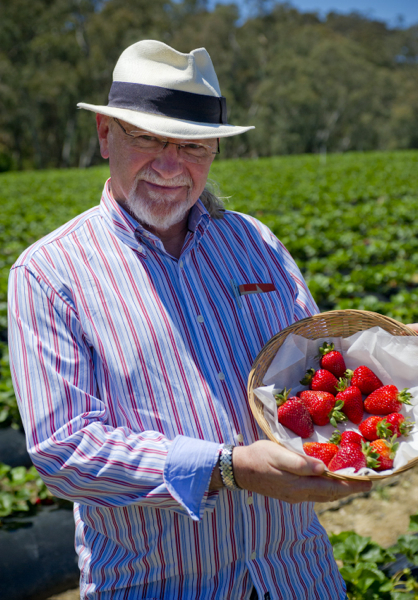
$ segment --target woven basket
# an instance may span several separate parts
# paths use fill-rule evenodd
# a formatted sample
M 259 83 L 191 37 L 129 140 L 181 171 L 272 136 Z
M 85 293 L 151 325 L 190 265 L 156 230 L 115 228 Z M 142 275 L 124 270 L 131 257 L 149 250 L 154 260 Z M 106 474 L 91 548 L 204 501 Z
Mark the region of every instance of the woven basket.
M 254 389 L 263 386 L 263 379 L 273 359 L 289 334 L 296 334 L 311 339 L 338 337 L 346 338 L 358 332 L 377 326 L 395 336 L 414 336 L 418 335 L 408 327 L 388 317 L 373 312 L 357 310 L 337 310 L 323 313 L 301 320 L 287 327 L 270 339 L 257 356 L 250 372 L 247 387 L 250 407 L 256 420 L 261 428 L 270 440 L 279 443 L 272 433 L 269 425 L 264 416 L 263 405 L 254 393 Z M 325 475 L 332 478 L 348 480 L 373 480 L 384 479 L 392 475 L 381 475 L 359 476 L 354 475 L 346 476 L 327 471 Z M 409 469 L 418 464 L 418 457 L 403 467 L 397 470 L 394 474 L 398 474 Z

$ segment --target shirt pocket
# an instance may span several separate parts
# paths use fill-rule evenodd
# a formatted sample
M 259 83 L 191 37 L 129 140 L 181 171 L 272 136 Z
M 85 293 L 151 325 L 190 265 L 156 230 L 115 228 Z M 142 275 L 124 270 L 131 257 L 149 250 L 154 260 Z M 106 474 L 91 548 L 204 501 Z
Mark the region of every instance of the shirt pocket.
M 245 325 L 246 329 L 255 339 L 261 348 L 265 344 L 276 334 L 289 325 L 294 322 L 294 308 L 293 304 L 285 300 L 277 289 L 273 291 L 269 292 L 247 294 L 240 296 L 240 299 L 242 307 L 238 310 Z

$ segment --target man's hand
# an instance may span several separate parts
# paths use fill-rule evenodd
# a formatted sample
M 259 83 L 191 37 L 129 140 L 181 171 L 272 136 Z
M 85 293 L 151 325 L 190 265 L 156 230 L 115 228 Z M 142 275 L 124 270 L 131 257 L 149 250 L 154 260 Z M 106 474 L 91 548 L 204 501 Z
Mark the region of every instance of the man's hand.
M 413 323 L 415 324 L 408 324 L 407 326 L 411 329 L 418 333 L 418 323 Z
M 271 441 L 258 441 L 248 446 L 236 446 L 233 451 L 233 468 L 236 482 L 242 488 L 262 495 L 282 500 L 291 503 L 297 503 L 305 501 L 324 502 L 336 500 L 354 493 L 366 492 L 371 489 L 371 483 L 358 481 L 343 481 L 320 476 L 324 473 L 325 466 L 320 460 L 307 456 L 300 456 Z M 211 483 L 211 489 L 219 488 L 215 481 L 219 483 L 217 477 L 219 473 L 215 471 Z

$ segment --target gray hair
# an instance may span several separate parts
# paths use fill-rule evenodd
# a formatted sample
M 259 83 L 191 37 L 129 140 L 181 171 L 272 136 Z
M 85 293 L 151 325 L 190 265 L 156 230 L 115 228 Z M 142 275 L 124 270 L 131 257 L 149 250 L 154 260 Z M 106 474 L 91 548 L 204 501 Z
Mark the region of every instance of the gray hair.
M 225 210 L 224 201 L 227 198 L 222 198 L 218 195 L 220 193 L 218 184 L 212 180 L 208 180 L 204 190 L 200 196 L 200 199 L 212 218 L 217 219 L 223 219 Z

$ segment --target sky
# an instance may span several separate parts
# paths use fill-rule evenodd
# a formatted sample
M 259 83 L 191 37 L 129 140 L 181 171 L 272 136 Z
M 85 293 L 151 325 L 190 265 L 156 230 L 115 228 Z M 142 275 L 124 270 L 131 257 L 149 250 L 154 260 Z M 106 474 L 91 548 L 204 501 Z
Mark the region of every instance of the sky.
M 384 21 L 391 27 L 399 26 L 399 17 L 403 18 L 403 26 L 407 27 L 418 23 L 418 0 L 290 0 L 289 3 L 302 12 L 317 12 L 322 16 L 331 11 L 343 13 L 347 14 L 353 11 L 361 12 L 369 18 Z M 209 0 L 209 5 L 213 6 L 217 3 L 237 3 L 241 8 L 242 15 L 248 14 L 248 4 L 247 0 Z
M 371 18 L 387 22 L 391 26 L 396 26 L 398 23 L 398 16 L 403 17 L 405 27 L 418 23 L 418 0 L 294 0 L 290 3 L 302 11 L 318 11 L 321 15 L 331 11 L 344 13 L 348 13 L 354 10 L 358 11 Z

